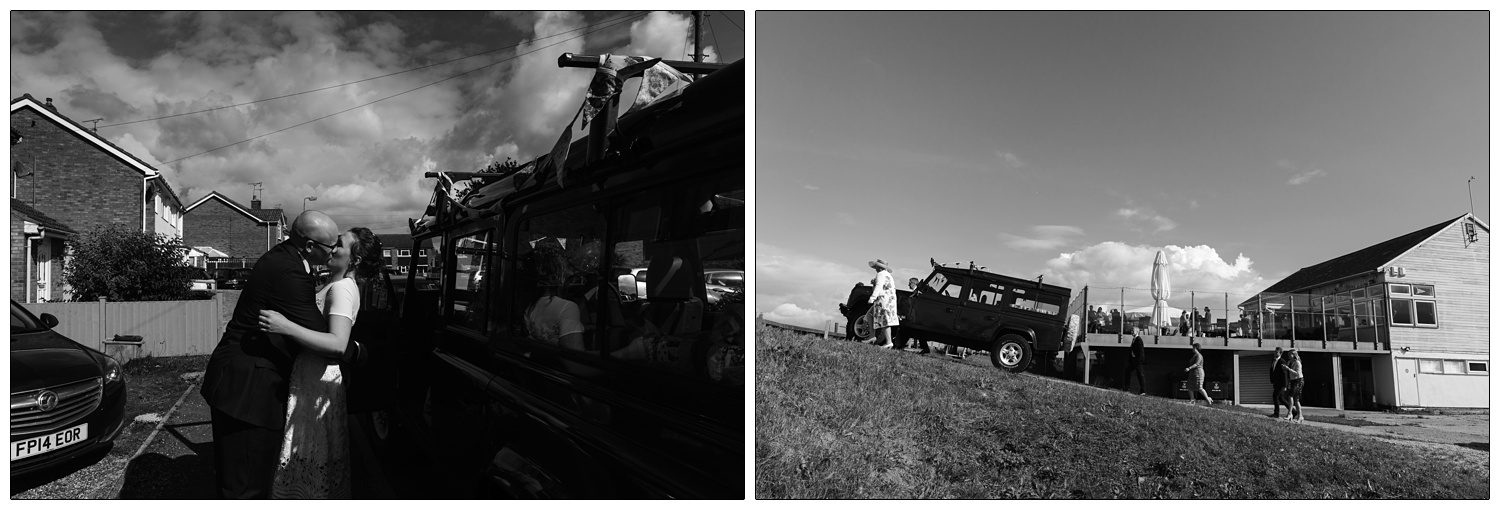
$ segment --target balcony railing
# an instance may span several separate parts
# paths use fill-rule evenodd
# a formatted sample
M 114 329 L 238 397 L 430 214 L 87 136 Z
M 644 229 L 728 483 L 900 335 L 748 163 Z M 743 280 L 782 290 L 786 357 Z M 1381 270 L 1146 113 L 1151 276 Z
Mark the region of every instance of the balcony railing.
M 1105 288 L 1085 287 L 1070 310 L 1076 310 L 1080 303 L 1088 310 L 1079 316 L 1088 325 L 1083 329 L 1089 334 L 1112 334 L 1127 338 L 1134 335 L 1236 338 L 1253 339 L 1262 347 L 1267 340 L 1298 342 L 1309 341 L 1346 343 L 1351 348 L 1375 348 L 1388 343 L 1384 301 L 1378 297 L 1362 300 L 1351 300 L 1347 295 L 1327 296 L 1304 294 L 1269 294 L 1233 295 L 1229 293 L 1186 290 L 1174 290 L 1166 301 L 1169 308 L 1164 326 L 1153 326 L 1152 309 L 1156 302 L 1149 289 L 1118 287 Z

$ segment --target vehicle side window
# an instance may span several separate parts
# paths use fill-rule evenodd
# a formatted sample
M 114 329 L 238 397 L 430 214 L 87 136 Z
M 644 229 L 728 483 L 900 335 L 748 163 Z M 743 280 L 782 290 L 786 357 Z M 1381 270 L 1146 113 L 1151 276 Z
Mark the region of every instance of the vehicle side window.
M 600 297 L 599 267 L 602 241 L 602 218 L 591 204 L 538 215 L 522 221 L 516 242 L 518 262 L 513 288 L 511 323 L 516 338 L 557 346 L 569 350 L 598 352 L 595 342 L 596 312 Z
M 964 299 L 964 280 L 960 278 L 948 278 L 941 274 L 936 274 L 928 283 L 929 287 L 935 290 L 936 296 L 956 300 Z
M 607 345 L 608 356 L 658 371 L 726 385 L 743 386 L 744 373 L 744 293 L 720 288 L 708 290 L 705 268 L 731 270 L 744 274 L 744 185 L 727 180 L 685 185 L 664 192 L 639 195 L 613 209 L 610 215 L 611 240 L 610 263 L 617 282 L 606 286 L 613 299 L 607 300 L 609 326 Z M 647 282 L 633 277 L 643 268 L 651 275 Z
M 1004 291 L 1004 287 L 998 284 L 991 283 L 984 284 L 982 288 L 977 283 L 970 295 L 971 301 L 983 306 L 996 308 L 1000 307 L 1001 299 Z
M 451 297 L 449 299 L 450 324 L 483 333 L 487 330 L 487 313 L 486 306 L 489 288 L 493 286 L 490 270 L 492 230 L 487 230 L 455 239 L 452 244 L 453 262 L 453 281 Z

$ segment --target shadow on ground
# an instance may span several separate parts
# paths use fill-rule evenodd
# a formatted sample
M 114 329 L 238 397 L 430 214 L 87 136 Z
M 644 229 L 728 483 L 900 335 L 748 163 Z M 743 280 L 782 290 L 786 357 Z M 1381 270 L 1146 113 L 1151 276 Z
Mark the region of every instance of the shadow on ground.
M 120 499 L 216 499 L 212 447 L 212 442 L 192 442 L 180 432 L 179 428 L 202 426 L 208 422 L 197 422 L 165 426 L 162 430 L 187 447 L 192 453 L 173 457 L 154 452 L 148 452 L 134 459 L 126 468 L 124 479 L 119 496 Z

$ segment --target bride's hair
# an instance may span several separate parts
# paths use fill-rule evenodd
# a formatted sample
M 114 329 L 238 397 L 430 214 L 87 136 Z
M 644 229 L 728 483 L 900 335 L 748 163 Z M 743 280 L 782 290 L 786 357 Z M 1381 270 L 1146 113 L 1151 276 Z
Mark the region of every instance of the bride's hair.
M 357 277 L 369 277 L 379 275 L 385 266 L 382 254 L 383 247 L 378 236 L 367 228 L 361 227 L 354 227 L 347 231 L 354 234 L 358 242 L 357 246 L 349 247 L 351 255 L 359 260 L 352 268 Z
M 386 273 L 385 262 L 382 255 L 383 247 L 379 237 L 367 228 L 357 227 L 347 230 L 357 238 L 357 246 L 350 247 L 350 254 L 360 260 L 352 268 L 357 286 L 360 290 L 362 307 L 373 310 L 389 308 L 394 302 L 394 290 Z

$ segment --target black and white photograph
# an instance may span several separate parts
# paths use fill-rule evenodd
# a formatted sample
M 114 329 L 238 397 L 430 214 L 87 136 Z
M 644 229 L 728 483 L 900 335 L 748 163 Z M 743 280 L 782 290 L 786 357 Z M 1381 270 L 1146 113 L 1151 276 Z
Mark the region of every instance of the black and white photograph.
M 787 12 L 757 11 L 755 56 L 754 499 L 1489 499 L 1490 495 L 1490 12 Z
M 390 11 L 12 11 L 10 15 L 10 410 L 10 499 L 422 499 L 747 500 L 747 280 L 749 13 L 743 10 L 560 12 Z

